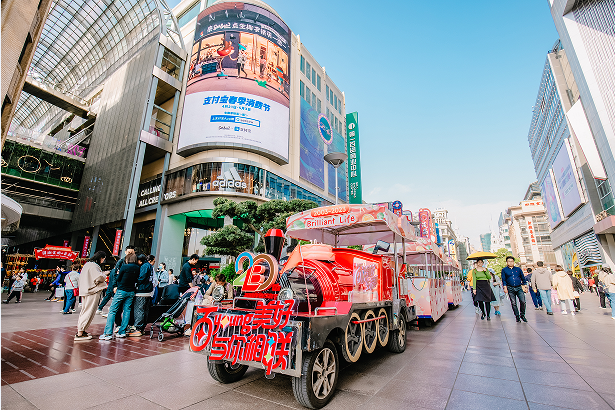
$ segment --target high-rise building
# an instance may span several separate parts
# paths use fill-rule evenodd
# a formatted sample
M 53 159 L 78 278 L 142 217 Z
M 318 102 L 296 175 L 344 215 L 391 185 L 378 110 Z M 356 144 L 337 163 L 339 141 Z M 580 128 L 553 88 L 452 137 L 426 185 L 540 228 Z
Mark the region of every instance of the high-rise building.
M 551 229 L 550 235 L 558 263 L 571 270 L 602 264 L 609 255 L 603 251 L 608 248 L 606 235 L 599 241 L 595 231 L 596 216 L 614 212 L 611 189 L 604 161 L 613 155 L 609 149 L 605 150 L 597 142 L 589 122 L 584 98 L 572 65 L 571 51 L 565 48 L 563 41 L 557 41 L 547 56 L 533 113 L 528 139 L 539 187 L 529 187 L 525 200 L 531 200 L 539 189 L 548 215 L 548 222 Z M 579 257 L 581 248 L 583 256 Z
M 492 238 L 492 233 L 490 232 L 489 233 L 481 234 L 480 236 L 480 240 L 483 253 L 484 252 L 491 252 Z

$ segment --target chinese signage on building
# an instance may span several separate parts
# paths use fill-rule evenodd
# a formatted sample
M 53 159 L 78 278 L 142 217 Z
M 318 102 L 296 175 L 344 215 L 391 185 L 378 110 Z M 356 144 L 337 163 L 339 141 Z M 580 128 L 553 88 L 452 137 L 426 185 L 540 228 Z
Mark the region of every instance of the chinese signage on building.
M 346 115 L 347 133 L 348 165 L 349 202 L 352 204 L 362 204 L 362 199 L 361 172 L 360 161 L 359 135 L 358 118 L 358 112 L 354 112 Z

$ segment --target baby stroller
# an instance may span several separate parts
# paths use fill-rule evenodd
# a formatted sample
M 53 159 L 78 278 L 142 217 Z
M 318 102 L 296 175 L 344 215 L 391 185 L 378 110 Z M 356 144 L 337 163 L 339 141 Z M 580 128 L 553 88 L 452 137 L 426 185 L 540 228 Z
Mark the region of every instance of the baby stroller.
M 163 342 L 164 336 L 163 332 L 183 336 L 184 332 L 184 325 L 183 321 L 176 321 L 181 315 L 189 301 L 194 299 L 199 289 L 198 287 L 194 287 L 187 290 L 170 308 L 151 324 L 150 329 L 150 338 L 153 338 L 155 333 L 155 328 L 158 328 L 158 340 Z

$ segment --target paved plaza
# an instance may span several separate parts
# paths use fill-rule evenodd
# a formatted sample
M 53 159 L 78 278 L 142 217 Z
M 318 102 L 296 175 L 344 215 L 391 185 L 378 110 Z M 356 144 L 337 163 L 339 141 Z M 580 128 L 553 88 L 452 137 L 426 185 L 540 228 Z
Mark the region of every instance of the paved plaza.
M 397 355 L 380 349 L 341 370 L 337 393 L 327 409 L 514 409 L 551 410 L 566 408 L 587 410 L 615 408 L 615 321 L 611 319 L 610 310 L 600 309 L 595 294 L 582 294 L 582 312 L 574 316 L 557 313 L 551 317 L 530 307 L 527 315 L 529 324 L 516 323 L 508 305 L 502 309 L 503 316 L 488 322 L 479 320 L 466 292 L 461 306 L 446 313 L 436 325 L 409 331 L 407 351 Z M 58 313 L 61 304 L 41 301 L 40 294 L 25 294 L 23 303 L 2 306 L 2 409 L 180 409 L 245 409 L 249 407 L 263 409 L 302 408 L 293 397 L 290 377 L 277 375 L 273 380 L 266 380 L 263 370 L 250 368 L 242 381 L 227 385 L 218 384 L 208 374 L 205 356 L 189 352 L 187 338 L 169 338 L 161 342 L 146 337 L 104 342 L 96 340 L 75 343 L 72 339 L 77 315 L 66 316 Z M 97 316 L 92 329 L 94 334 L 100 333 L 105 320 Z

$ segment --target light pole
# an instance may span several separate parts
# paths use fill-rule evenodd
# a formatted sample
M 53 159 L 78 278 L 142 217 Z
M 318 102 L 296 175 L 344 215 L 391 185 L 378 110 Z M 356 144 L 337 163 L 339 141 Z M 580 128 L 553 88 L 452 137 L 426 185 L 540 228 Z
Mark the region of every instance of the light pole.
M 324 155 L 324 160 L 333 166 L 335 170 L 335 205 L 339 204 L 338 203 L 338 178 L 337 173 L 338 167 L 342 165 L 346 161 L 348 157 L 346 153 L 338 152 L 332 152 Z

